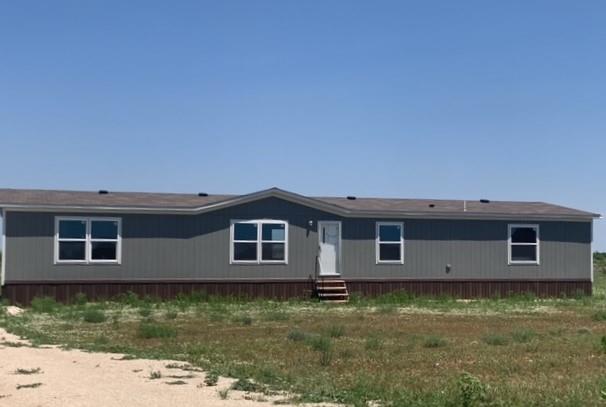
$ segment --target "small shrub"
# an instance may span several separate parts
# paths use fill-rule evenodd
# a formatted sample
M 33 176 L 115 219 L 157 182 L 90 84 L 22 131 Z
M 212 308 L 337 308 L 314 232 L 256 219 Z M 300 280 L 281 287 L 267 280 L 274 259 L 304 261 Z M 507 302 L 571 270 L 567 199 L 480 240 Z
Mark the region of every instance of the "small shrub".
M 54 299 L 50 297 L 37 297 L 31 300 L 31 308 L 33 312 L 40 313 L 45 313 L 50 314 L 55 312 L 59 309 L 61 305 Z
M 213 370 L 209 371 L 211 372 L 206 373 L 206 377 L 204 379 L 204 383 L 208 386 L 216 386 L 219 381 L 219 374 Z
M 463 407 L 470 407 L 480 405 L 484 405 L 483 403 L 487 401 L 487 386 L 485 385 L 477 378 L 468 373 L 463 373 L 460 377 L 457 384 L 459 393 L 458 395 L 459 399 L 457 404 Z
M 218 392 L 218 393 L 221 399 L 224 400 L 228 398 L 229 389 L 224 389 L 219 391 Z
M 327 332 L 328 336 L 332 337 L 333 338 L 339 338 L 343 336 L 345 332 L 345 327 L 342 325 L 334 325 L 329 328 Z
M 423 347 L 428 348 L 435 348 L 444 347 L 447 345 L 447 341 L 444 339 L 438 336 L 430 336 L 425 339 L 423 343 Z
M 593 319 L 596 321 L 606 321 L 606 310 L 600 310 L 593 314 Z
M 217 372 L 213 371 L 209 371 L 206 375 L 204 382 L 207 386 L 216 386 L 218 382 L 219 376 Z
M 106 321 L 106 316 L 102 311 L 95 309 L 88 309 L 83 312 L 83 319 L 85 322 L 92 323 L 101 323 Z
M 484 337 L 483 336 L 483 340 L 486 344 L 494 346 L 503 346 L 508 344 L 509 343 L 508 338 L 502 335 L 495 334 L 491 334 Z
M 149 379 L 153 380 L 162 378 L 162 373 L 159 371 L 151 371 L 149 377 Z
M 142 338 L 148 339 L 153 338 L 162 338 L 175 337 L 177 333 L 175 328 L 169 326 L 156 323 L 148 322 L 142 322 L 139 326 L 138 332 L 138 336 Z
M 600 342 L 601 349 L 603 353 L 606 353 L 606 336 L 602 336 Z
M 80 292 L 76 294 L 73 299 L 73 303 L 80 306 L 85 305 L 88 301 L 86 294 Z
M 262 392 L 265 388 L 261 385 L 244 378 L 240 378 L 229 387 L 233 390 L 248 392 Z
M 308 336 L 309 335 L 304 332 L 297 329 L 296 329 L 289 332 L 287 338 L 292 341 L 296 342 L 300 342 L 306 340 Z
M 536 335 L 536 334 L 533 330 L 527 329 L 520 329 L 515 331 L 511 334 L 513 341 L 520 343 L 527 343 L 531 341 Z

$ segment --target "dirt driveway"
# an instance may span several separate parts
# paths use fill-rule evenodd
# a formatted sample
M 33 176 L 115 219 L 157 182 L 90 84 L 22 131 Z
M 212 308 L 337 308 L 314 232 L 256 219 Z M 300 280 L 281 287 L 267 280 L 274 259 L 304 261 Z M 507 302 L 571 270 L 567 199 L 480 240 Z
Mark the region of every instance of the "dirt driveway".
M 229 390 L 232 379 L 220 378 L 216 386 L 208 386 L 204 384 L 205 373 L 165 367 L 172 363 L 183 365 L 182 362 L 150 360 L 120 360 L 120 354 L 89 353 L 76 350 L 64 350 L 54 347 L 31 348 L 24 342 L 0 328 L 0 406 L 20 407 L 25 406 L 69 406 L 73 407 L 84 406 L 124 407 L 128 406 L 163 407 L 175 405 L 182 406 L 212 407 L 216 406 L 251 407 L 274 406 L 274 401 L 280 398 Z M 152 379 L 152 372 L 159 378 Z

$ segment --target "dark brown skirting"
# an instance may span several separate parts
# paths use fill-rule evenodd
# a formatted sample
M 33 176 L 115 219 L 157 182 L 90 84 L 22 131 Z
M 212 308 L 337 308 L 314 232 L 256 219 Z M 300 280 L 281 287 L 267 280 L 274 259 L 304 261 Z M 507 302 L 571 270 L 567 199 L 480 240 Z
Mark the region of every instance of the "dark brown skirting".
M 76 294 L 83 293 L 90 299 L 111 299 L 121 294 L 132 292 L 142 297 L 147 296 L 163 299 L 173 298 L 179 294 L 189 294 L 203 292 L 209 295 L 230 296 L 248 298 L 256 297 L 282 299 L 297 298 L 311 298 L 314 286 L 312 280 L 272 281 L 266 281 L 129 281 L 57 282 L 7 282 L 2 288 L 2 298 L 6 298 L 10 303 L 28 305 L 34 297 L 50 296 L 61 302 L 70 302 Z
M 1 296 L 13 304 L 28 305 L 34 297 L 50 296 L 62 302 L 69 302 L 77 293 L 85 293 L 89 299 L 109 299 L 130 291 L 141 296 L 149 296 L 164 299 L 174 298 L 179 293 L 205 292 L 209 295 L 218 295 L 244 297 L 258 297 L 279 299 L 298 298 L 310 298 L 314 293 L 314 280 L 237 280 L 227 281 L 213 280 L 211 281 L 103 281 L 37 282 L 33 281 L 7 282 L 2 288 Z M 587 280 L 442 280 L 346 280 L 349 292 L 370 296 L 375 296 L 397 291 L 403 291 L 415 295 L 438 296 L 445 295 L 461 298 L 498 297 L 528 293 L 541 297 L 592 295 L 592 282 Z
M 503 297 L 522 294 L 530 294 L 540 297 L 567 297 L 592 294 L 592 282 L 588 280 L 456 280 L 388 280 L 384 281 L 368 280 L 347 281 L 349 293 L 359 293 L 363 295 L 374 296 L 400 291 L 406 292 L 418 296 L 451 296 L 457 298 L 474 298 Z

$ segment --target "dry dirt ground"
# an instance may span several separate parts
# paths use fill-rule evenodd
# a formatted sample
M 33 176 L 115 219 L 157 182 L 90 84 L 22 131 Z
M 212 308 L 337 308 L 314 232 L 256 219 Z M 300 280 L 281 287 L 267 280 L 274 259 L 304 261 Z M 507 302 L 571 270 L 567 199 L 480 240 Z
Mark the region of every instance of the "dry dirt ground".
M 120 360 L 120 354 L 89 353 L 76 350 L 63 350 L 57 347 L 32 348 L 26 342 L 0 328 L 0 406 L 24 407 L 37 406 L 51 407 L 55 406 L 86 407 L 100 406 L 107 407 L 142 406 L 149 407 L 160 406 L 249 407 L 275 406 L 273 401 L 285 398 L 228 390 L 225 400 L 220 394 L 221 390 L 229 389 L 233 379 L 220 378 L 216 386 L 204 385 L 204 372 L 192 372 L 166 367 L 169 363 L 183 364 L 182 362 L 151 360 Z M 151 372 L 161 372 L 161 378 L 150 379 Z M 186 384 L 168 384 L 181 380 Z M 182 377 L 193 373 L 193 378 Z M 15 343 L 21 343 L 27 346 L 19 347 Z M 38 373 L 28 373 L 38 369 Z

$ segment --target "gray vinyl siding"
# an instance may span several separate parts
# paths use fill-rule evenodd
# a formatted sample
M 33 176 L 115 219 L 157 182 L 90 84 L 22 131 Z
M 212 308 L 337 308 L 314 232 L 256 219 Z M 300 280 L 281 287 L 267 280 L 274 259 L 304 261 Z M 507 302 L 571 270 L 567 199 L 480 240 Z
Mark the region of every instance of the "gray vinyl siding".
M 54 216 L 104 216 L 98 213 L 91 214 L 24 212 L 6 212 L 6 281 L 160 280 L 306 279 L 315 274 L 318 245 L 317 220 L 342 220 L 342 276 L 347 279 L 567 279 L 591 279 L 591 222 L 575 222 L 557 221 L 537 222 L 486 220 L 374 219 L 344 218 L 276 198 L 262 200 L 199 215 L 110 214 L 106 216 L 122 217 L 122 263 L 118 265 L 54 265 Z M 229 227 L 231 219 L 255 219 L 259 218 L 277 219 L 289 221 L 289 263 L 285 265 L 230 265 L 229 260 Z M 507 265 L 507 226 L 510 222 L 540 224 L 540 243 L 541 264 L 537 266 Z M 405 260 L 403 265 L 376 265 L 375 224 L 380 220 L 404 222 Z M 447 263 L 453 267 L 449 275 L 445 272 Z

